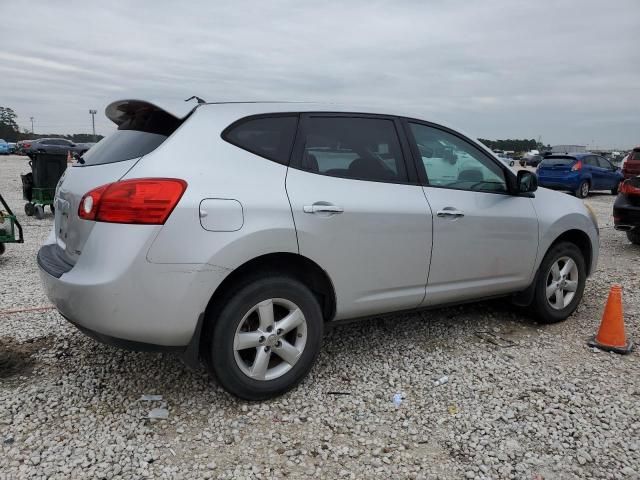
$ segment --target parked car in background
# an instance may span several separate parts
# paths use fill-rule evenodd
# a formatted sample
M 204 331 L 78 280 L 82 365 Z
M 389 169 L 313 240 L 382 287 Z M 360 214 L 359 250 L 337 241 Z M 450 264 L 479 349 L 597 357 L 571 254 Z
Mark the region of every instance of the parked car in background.
M 19 155 L 25 155 L 28 148 L 30 148 L 32 140 L 21 140 L 16 143 L 16 151 L 15 153 Z
M 541 155 L 536 154 L 525 158 L 525 165 L 537 168 L 541 162 L 543 158 Z
M 640 146 L 633 149 L 623 160 L 621 166 L 621 170 L 624 178 L 631 178 L 640 175 Z
M 622 174 L 619 169 L 602 157 L 589 153 L 566 154 L 554 154 L 543 158 L 538 167 L 537 172 L 539 185 L 549 188 L 574 192 L 577 197 L 584 198 L 593 190 L 608 190 L 614 195 L 618 193 L 618 187 L 623 178 Z
M 76 153 L 74 153 L 74 157 L 79 158 L 80 157 L 96 144 L 97 143 L 91 142 L 89 143 L 76 143 Z
M 614 225 L 617 230 L 625 231 L 629 240 L 636 245 L 640 245 L 640 175 L 626 180 L 621 184 L 613 209 Z
M 7 155 L 10 153 L 9 149 L 9 145 L 4 139 L 0 139 L 0 154 L 3 155 Z
M 40 139 L 32 140 L 29 147 L 24 149 L 25 152 L 29 157 L 37 153 L 58 154 L 66 154 L 70 152 L 74 155 L 83 155 L 88 149 L 81 146 L 82 144 L 77 145 L 69 140 L 60 138 L 42 138 Z
M 106 114 L 119 128 L 83 156 L 84 161 L 68 167 L 55 195 L 56 221 L 37 258 L 46 293 L 61 314 L 85 333 L 101 341 L 127 347 L 178 351 L 193 366 L 202 358 L 222 386 L 242 399 L 261 400 L 290 390 L 308 374 L 320 350 L 323 330 L 328 322 L 500 296 L 530 308 L 542 322 L 564 321 L 579 306 L 586 280 L 597 264 L 599 245 L 597 220 L 583 202 L 546 189 L 537 189 L 536 176 L 528 171 L 513 172 L 479 143 L 451 129 L 405 115 L 330 105 L 281 103 L 179 104 L 161 106 L 137 100 L 122 100 L 107 107 Z
M 14 154 L 16 151 L 16 143 L 14 142 L 8 142 L 9 149 L 9 153 Z

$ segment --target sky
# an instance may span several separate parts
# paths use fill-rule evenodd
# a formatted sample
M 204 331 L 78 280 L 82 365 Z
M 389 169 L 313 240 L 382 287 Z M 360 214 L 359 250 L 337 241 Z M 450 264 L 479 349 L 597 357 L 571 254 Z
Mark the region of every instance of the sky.
M 196 94 L 208 101 L 279 100 L 332 102 L 409 109 L 427 120 L 444 123 L 479 138 L 542 138 L 543 143 L 587 145 L 592 148 L 626 148 L 640 144 L 640 0 L 559 0 L 555 1 L 483 0 L 368 0 L 314 1 L 288 0 L 219 2 L 206 0 L 180 1 L 0 0 L 0 98 L 0 105 L 15 109 L 20 127 L 31 129 L 30 116 L 36 133 L 83 133 L 92 131 L 89 109 L 96 109 L 96 133 L 107 134 L 115 129 L 104 115 L 104 108 L 112 101 L 125 98 L 181 100 Z

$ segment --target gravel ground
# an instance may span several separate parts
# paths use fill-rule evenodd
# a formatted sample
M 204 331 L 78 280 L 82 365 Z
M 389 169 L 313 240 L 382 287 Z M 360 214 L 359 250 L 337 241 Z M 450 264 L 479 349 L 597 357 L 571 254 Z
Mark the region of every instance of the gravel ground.
M 288 395 L 263 403 L 245 403 L 227 395 L 202 371 L 192 372 L 171 355 L 126 352 L 99 344 L 77 332 L 53 310 L 6 314 L 8 310 L 48 305 L 36 274 L 35 252 L 51 226 L 52 216 L 40 221 L 23 216 L 19 174 L 28 168 L 24 157 L 0 157 L 0 190 L 24 223 L 26 244 L 9 246 L 0 260 L 0 346 L 9 357 L 0 368 L 0 479 L 29 478 L 303 478 L 498 478 L 529 479 L 640 478 L 640 365 L 638 352 L 623 357 L 586 348 L 585 339 L 596 331 L 611 282 L 623 284 L 627 333 L 640 335 L 640 247 L 632 246 L 624 235 L 611 229 L 612 195 L 592 195 L 588 200 L 597 210 L 602 230 L 601 262 L 595 275 L 588 281 L 582 306 L 566 323 L 550 326 L 536 325 L 525 312 L 498 301 L 408 315 L 401 315 L 335 327 L 326 334 L 323 351 L 309 378 Z M 164 402 L 170 414 L 166 420 L 150 420 L 147 413 Z M 162 394 L 163 401 L 140 401 L 141 394 Z M 403 401 L 396 407 L 391 398 L 401 392 Z M 436 386 L 433 382 L 446 374 L 449 382 Z

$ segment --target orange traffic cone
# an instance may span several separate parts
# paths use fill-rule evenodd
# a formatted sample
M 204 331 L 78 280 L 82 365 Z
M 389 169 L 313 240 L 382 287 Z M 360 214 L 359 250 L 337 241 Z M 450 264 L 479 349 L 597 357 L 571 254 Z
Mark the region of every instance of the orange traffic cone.
M 632 341 L 626 337 L 623 317 L 622 294 L 622 286 L 615 284 L 611 287 L 599 330 L 596 336 L 591 338 L 588 343 L 589 346 L 622 354 L 626 354 L 631 352 L 633 345 Z

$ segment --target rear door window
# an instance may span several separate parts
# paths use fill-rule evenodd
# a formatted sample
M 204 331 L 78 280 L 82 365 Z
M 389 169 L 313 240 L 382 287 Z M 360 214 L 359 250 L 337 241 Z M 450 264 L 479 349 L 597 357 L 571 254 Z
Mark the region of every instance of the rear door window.
M 401 147 L 394 121 L 386 118 L 374 118 L 321 115 L 305 117 L 301 134 L 302 158 L 296 159 L 298 168 L 323 175 L 362 180 L 396 183 L 408 181 Z
M 236 122 L 226 129 L 222 135 L 223 139 L 230 143 L 250 152 L 281 164 L 288 165 L 298 123 L 298 115 L 284 115 L 272 116 L 249 117 Z
M 80 166 L 86 166 L 108 164 L 137 158 L 145 155 L 153 151 L 169 137 L 178 127 L 183 122 L 162 110 L 145 109 L 133 113 L 119 127 L 117 131 L 97 143 L 82 156 Z

